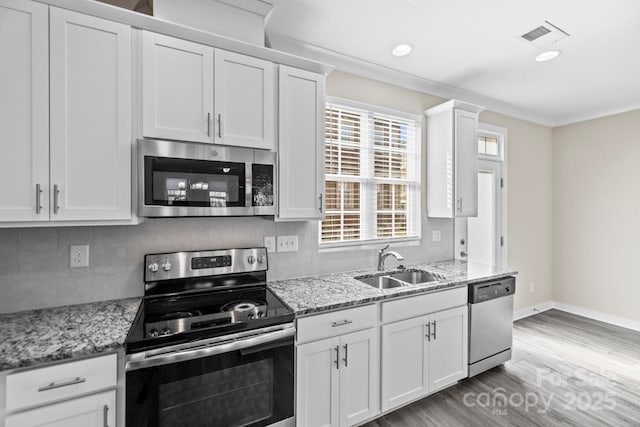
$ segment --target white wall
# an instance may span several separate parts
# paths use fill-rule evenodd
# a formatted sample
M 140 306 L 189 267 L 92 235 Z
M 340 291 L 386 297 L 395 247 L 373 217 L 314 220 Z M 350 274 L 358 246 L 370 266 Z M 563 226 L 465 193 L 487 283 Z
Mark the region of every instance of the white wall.
M 556 301 L 629 319 L 640 321 L 640 288 L 636 270 L 640 262 L 639 250 L 640 226 L 636 223 L 640 217 L 640 110 L 625 113 L 555 128 L 553 132 L 553 230 L 554 234 L 553 297 Z

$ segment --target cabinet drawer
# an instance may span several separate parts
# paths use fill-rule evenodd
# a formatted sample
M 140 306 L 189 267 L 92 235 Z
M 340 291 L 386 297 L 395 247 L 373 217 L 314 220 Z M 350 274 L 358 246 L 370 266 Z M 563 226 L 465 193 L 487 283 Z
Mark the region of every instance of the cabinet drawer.
M 393 322 L 427 314 L 467 304 L 468 298 L 467 286 L 459 288 L 423 295 L 405 298 L 398 300 L 386 302 L 382 303 L 382 323 L 388 323 Z
M 11 411 L 30 406 L 34 406 L 65 398 L 76 396 L 84 393 L 115 386 L 117 382 L 117 354 L 108 355 L 66 363 L 17 373 L 8 375 L 6 381 L 6 411 Z
M 365 306 L 332 312 L 298 319 L 297 323 L 298 343 L 306 342 L 339 335 L 375 326 L 376 320 L 377 306 L 374 304 Z

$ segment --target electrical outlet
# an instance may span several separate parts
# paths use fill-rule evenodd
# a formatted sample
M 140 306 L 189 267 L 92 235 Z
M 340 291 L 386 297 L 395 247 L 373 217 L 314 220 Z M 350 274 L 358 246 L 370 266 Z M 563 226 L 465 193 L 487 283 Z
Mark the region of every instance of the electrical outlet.
M 70 268 L 83 267 L 89 267 L 89 245 L 76 245 L 74 246 L 70 246 Z
M 291 235 L 289 236 L 277 236 L 277 252 L 298 252 L 298 235 Z
M 534 283 L 530 283 L 530 293 L 534 293 L 535 291 L 535 285 Z
M 432 233 L 432 241 L 436 242 L 441 241 L 441 232 L 438 230 L 434 230 Z
M 272 253 L 276 252 L 276 237 L 274 236 L 264 236 L 264 245 L 267 249 L 267 253 Z

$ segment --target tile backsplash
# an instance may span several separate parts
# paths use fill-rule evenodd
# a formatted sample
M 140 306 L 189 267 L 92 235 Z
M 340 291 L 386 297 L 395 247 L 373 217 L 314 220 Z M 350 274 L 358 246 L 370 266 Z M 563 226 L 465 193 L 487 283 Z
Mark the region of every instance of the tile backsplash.
M 209 249 L 262 246 L 264 235 L 299 235 L 299 252 L 269 254 L 269 280 L 282 279 L 372 267 L 376 264 L 377 254 L 375 249 L 320 252 L 318 248 L 318 226 L 316 222 L 283 223 L 261 218 L 182 218 L 178 219 L 152 219 L 136 226 L 77 227 L 0 229 L 0 313 L 136 296 L 142 295 L 143 256 L 148 253 Z M 446 219 L 422 219 L 422 240 L 419 245 L 395 248 L 406 257 L 406 263 L 428 260 L 439 260 L 451 258 L 453 249 L 453 221 Z M 90 267 L 70 269 L 69 264 L 69 246 L 78 244 L 90 244 Z M 431 242 L 432 230 L 441 230 L 442 237 L 440 242 Z M 390 266 L 396 260 L 389 259 Z

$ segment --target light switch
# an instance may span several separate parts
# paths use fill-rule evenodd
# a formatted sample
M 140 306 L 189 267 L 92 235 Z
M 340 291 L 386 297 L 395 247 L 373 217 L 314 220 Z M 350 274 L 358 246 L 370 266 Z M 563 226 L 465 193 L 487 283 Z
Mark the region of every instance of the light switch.
M 289 236 L 277 236 L 277 252 L 298 252 L 298 235 L 291 235 Z
M 438 230 L 434 230 L 432 233 L 432 241 L 436 242 L 441 241 L 441 232 Z

